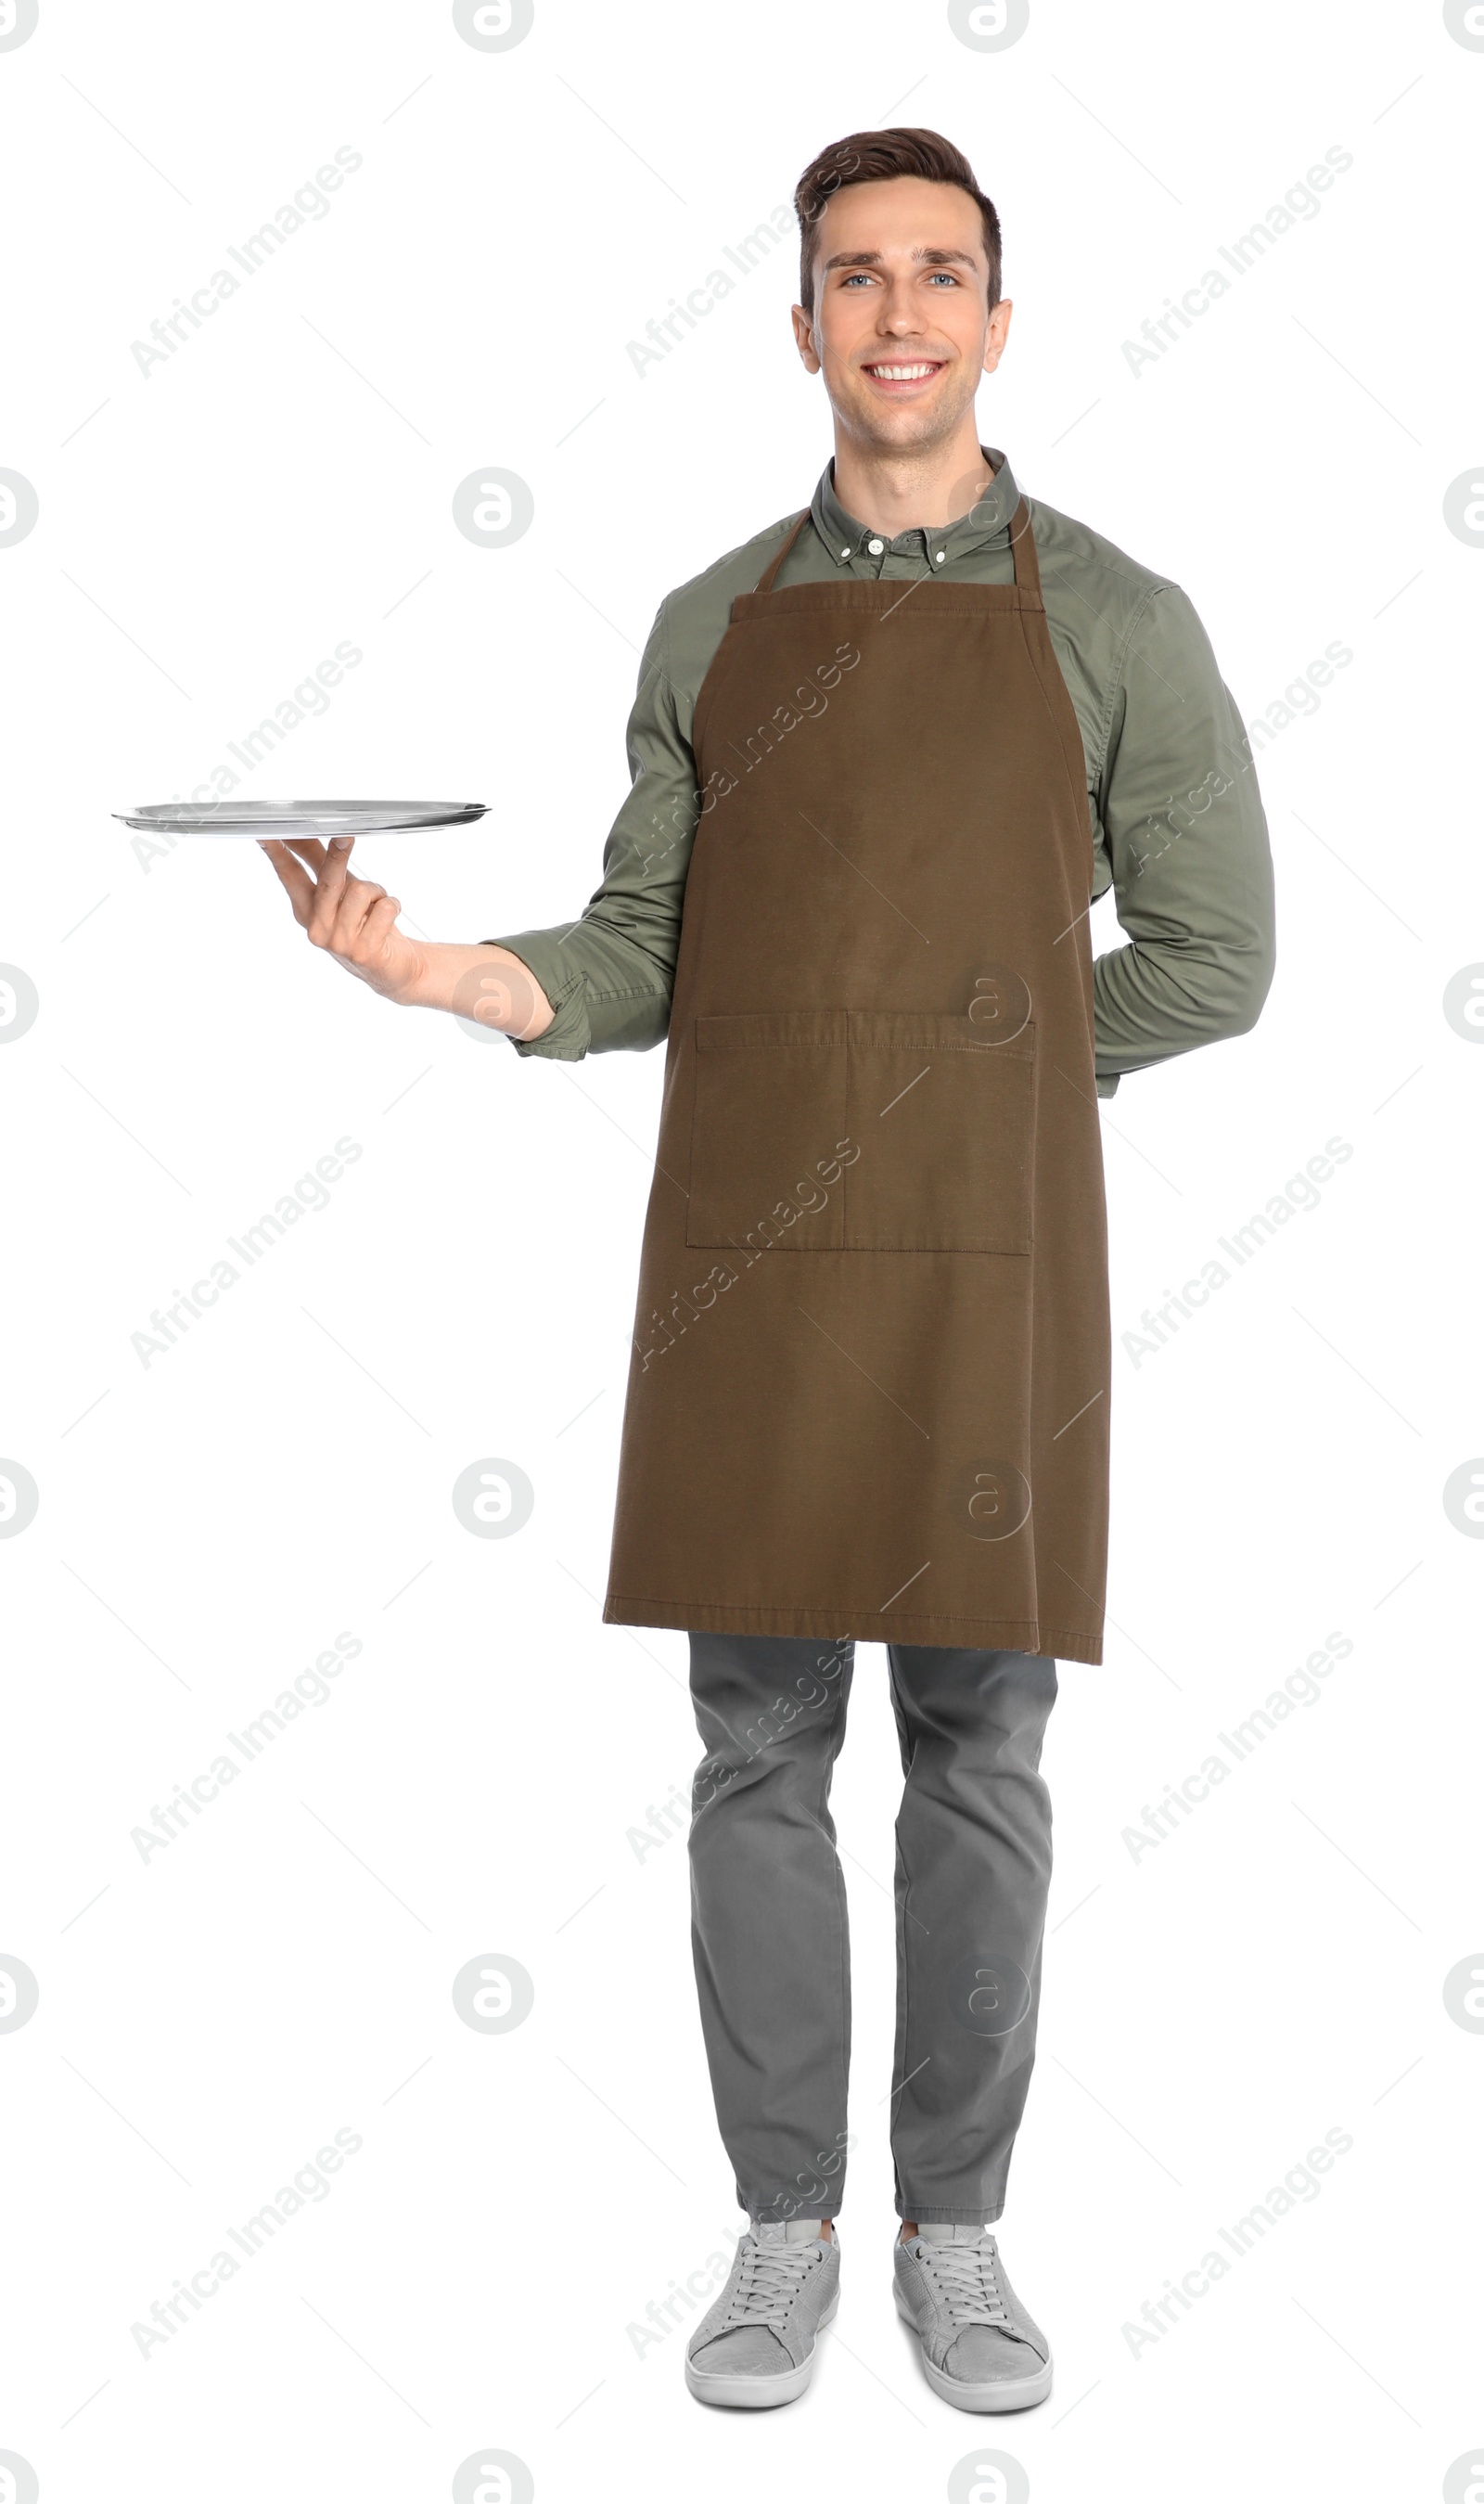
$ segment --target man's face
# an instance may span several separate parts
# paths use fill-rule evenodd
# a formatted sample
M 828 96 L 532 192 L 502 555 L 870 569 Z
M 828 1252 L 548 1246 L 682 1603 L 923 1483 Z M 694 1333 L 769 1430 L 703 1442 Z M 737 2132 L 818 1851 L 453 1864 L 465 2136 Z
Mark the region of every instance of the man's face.
M 839 423 L 864 442 L 880 449 L 926 447 L 951 436 L 974 399 L 981 375 L 998 365 L 1013 309 L 1008 300 L 987 311 L 988 269 L 980 209 L 968 193 L 956 187 L 911 176 L 841 189 L 828 202 L 815 229 L 813 314 L 794 307 L 795 337 L 808 371 L 821 372 Z

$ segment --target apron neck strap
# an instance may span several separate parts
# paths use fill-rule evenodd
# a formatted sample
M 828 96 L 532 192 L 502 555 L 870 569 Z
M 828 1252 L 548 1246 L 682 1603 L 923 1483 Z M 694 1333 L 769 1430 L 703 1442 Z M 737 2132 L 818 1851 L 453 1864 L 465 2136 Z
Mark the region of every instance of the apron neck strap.
M 1042 589 L 1038 558 L 1027 505 L 1022 495 L 1018 501 L 1010 521 L 1010 537 L 1016 585 L 1029 593 L 1036 605 L 1043 605 Z
M 806 507 L 796 518 L 756 586 L 756 594 L 766 594 L 773 591 L 779 569 L 793 547 L 810 516 L 810 508 Z

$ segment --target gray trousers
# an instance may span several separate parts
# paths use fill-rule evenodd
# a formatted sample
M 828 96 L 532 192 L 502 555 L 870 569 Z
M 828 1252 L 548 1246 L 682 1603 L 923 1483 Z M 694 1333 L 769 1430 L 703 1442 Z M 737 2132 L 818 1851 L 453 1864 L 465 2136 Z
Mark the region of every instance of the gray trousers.
M 840 2209 L 846 2168 L 850 1994 L 846 1895 L 828 1804 L 834 1761 L 844 1741 L 854 1642 L 691 1633 L 691 1691 L 706 1754 L 694 1779 L 690 1847 L 695 1971 L 717 2118 L 742 2206 L 760 2219 L 835 2216 Z M 906 1783 L 896 1828 L 897 2026 L 890 2104 L 897 2215 L 920 2223 L 993 2223 L 1002 2212 L 1010 2158 L 1033 2066 L 1044 1920 L 1052 1863 L 1050 1796 L 1038 1770 L 1045 1726 L 1057 1690 L 1054 1661 L 1018 1652 L 887 1646 L 890 1683 Z

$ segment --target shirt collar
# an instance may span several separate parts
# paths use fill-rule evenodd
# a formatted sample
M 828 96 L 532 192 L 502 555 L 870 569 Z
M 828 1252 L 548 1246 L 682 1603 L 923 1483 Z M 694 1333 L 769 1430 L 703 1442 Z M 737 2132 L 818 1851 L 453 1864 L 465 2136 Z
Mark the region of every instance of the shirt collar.
M 945 564 L 971 554 L 1007 533 L 1020 494 L 1007 456 L 996 448 L 980 446 L 995 477 L 971 509 L 948 527 L 910 530 L 880 543 L 882 552 L 913 553 L 924 547 L 929 563 L 936 565 L 941 554 Z M 835 494 L 832 460 L 819 479 L 810 511 L 814 530 L 839 568 L 872 553 L 870 543 L 881 537 L 847 513 Z

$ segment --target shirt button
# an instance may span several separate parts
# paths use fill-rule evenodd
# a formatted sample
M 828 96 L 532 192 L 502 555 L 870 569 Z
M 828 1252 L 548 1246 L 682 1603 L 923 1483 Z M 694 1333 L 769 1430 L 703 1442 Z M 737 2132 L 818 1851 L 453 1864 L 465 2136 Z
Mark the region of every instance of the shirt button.
M 935 562 L 941 565 L 945 561 L 946 551 L 941 550 L 937 552 Z
M 850 557 L 851 549 L 847 546 L 842 549 L 841 554 L 843 560 L 846 560 Z
M 883 552 L 883 541 L 879 539 L 872 539 L 868 543 L 868 551 L 876 556 Z

